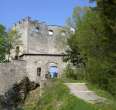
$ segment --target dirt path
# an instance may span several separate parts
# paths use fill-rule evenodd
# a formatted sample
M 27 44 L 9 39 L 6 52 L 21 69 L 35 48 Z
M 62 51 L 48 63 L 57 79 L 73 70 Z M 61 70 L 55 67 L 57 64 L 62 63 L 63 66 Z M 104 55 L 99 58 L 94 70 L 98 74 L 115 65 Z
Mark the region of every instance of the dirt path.
M 102 97 L 96 95 L 94 91 L 90 91 L 87 87 L 85 83 L 65 83 L 65 85 L 67 85 L 73 95 L 74 95 L 87 102 L 95 104 L 96 103 L 103 103 L 106 99 Z

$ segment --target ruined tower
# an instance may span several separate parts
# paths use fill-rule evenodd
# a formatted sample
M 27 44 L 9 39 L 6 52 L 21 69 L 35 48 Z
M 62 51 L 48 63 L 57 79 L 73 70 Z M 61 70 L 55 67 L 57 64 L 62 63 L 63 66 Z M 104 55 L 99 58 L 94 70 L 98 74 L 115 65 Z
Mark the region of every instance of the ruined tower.
M 50 68 L 54 66 L 58 68 L 58 77 L 61 74 L 65 65 L 65 64 L 62 59 L 64 55 L 65 54 L 63 54 L 66 48 L 66 40 L 68 36 L 66 29 L 60 26 L 54 25 L 48 25 L 44 22 L 36 21 L 38 20 L 33 20 L 29 17 L 25 17 L 27 18 L 23 19 L 14 25 L 12 29 L 17 30 L 21 37 L 19 38 L 21 41 L 21 43 L 17 44 L 11 52 L 11 58 L 14 59 L 16 55 L 16 50 L 18 47 L 19 51 L 19 55 L 20 59 L 26 61 L 26 68 L 27 74 L 31 81 L 35 81 L 44 80 L 49 71 L 49 67 Z

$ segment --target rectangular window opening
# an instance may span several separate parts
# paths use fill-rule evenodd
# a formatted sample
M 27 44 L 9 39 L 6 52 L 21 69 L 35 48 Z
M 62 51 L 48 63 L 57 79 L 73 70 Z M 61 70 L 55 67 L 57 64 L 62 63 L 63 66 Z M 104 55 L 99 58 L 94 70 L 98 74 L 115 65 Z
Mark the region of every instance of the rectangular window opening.
M 39 66 L 37 69 L 37 76 L 41 76 L 41 68 Z

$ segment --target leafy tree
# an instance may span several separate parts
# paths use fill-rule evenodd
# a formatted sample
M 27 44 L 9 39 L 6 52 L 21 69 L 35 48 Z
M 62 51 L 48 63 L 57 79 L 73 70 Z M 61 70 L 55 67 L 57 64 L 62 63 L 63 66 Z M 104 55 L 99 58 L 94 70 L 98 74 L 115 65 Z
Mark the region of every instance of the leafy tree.
M 6 32 L 5 27 L 1 25 L 0 26 L 0 63 L 4 62 L 9 61 L 10 54 L 11 50 L 12 49 L 17 45 L 21 43 L 20 39 L 19 41 L 20 37 L 20 34 L 15 30 L 11 30 L 8 32 Z M 16 55 L 17 54 L 20 52 L 16 51 Z M 8 57 L 6 60 L 6 55 L 8 55 Z
M 115 63 L 116 59 L 116 12 L 115 14 L 116 10 L 116 0 L 93 0 L 96 1 L 97 5 L 97 8 L 96 9 L 99 14 L 100 14 L 100 18 L 101 18 L 104 29 L 104 33 L 103 33 L 105 37 L 105 39 L 108 39 L 104 42 L 107 42 L 105 43 L 104 54 L 105 52 L 105 57 L 107 57 L 109 66 L 109 68 L 105 70 L 106 72 L 104 73 L 111 75 L 109 76 L 112 76 L 107 79 L 107 83 L 108 81 L 110 86 L 112 85 L 113 86 L 112 89 L 114 90 L 110 91 L 112 90 L 108 87 L 106 89 L 111 92 L 111 93 L 116 95 L 116 88 L 113 88 L 116 86 L 114 86 L 116 83 L 116 61 Z
M 7 49 L 8 60 L 8 62 L 10 57 L 11 51 L 15 46 L 16 48 L 16 44 L 17 45 L 21 44 L 20 35 L 16 30 L 12 30 L 7 33 L 8 34 L 7 41 L 8 46 Z M 19 52 L 19 47 L 17 47 L 16 50 L 16 53 L 18 56 Z
M 74 16 L 74 21 L 78 22 L 76 23 L 78 24 L 74 23 L 77 25 L 75 29 L 76 31 L 74 35 L 73 33 L 69 39 L 68 38 L 68 42 L 70 49 L 66 52 L 70 55 L 68 56 L 71 61 L 75 66 L 75 64 L 78 65 L 79 63 L 83 63 L 85 65 L 86 60 L 87 62 L 87 56 L 96 57 L 101 57 L 102 60 L 103 56 L 102 54 L 106 54 L 104 52 L 105 43 L 104 43 L 106 39 L 103 35 L 104 29 L 103 25 L 102 27 L 102 22 L 100 18 L 98 13 L 96 12 L 92 13 L 94 12 L 89 8 L 83 8 L 87 10 L 85 11 L 84 9 L 84 14 L 82 9 L 81 11 L 82 14 L 81 14 L 76 17 L 77 13 L 76 15 L 75 12 L 78 12 L 78 9 L 81 10 L 78 8 L 74 8 L 77 9 L 77 11 L 74 10 L 75 18 Z M 76 19 L 78 20 L 75 20 Z
M 7 34 L 5 30 L 5 27 L 2 25 L 0 25 L 0 63 L 5 61 L 5 57 L 6 49 L 6 40 Z
M 115 29 L 114 31 L 112 27 L 114 20 L 109 18 L 112 18 L 107 16 L 100 10 L 101 8 L 102 3 L 100 0 L 97 2 L 100 3 L 101 3 L 101 6 L 100 4 L 98 4 L 98 8 L 94 9 L 94 10 L 90 8 L 83 13 L 83 10 L 81 15 L 75 13 L 79 11 L 74 11 L 74 20 L 72 21 L 77 23 L 72 23 L 72 24 L 76 24 L 75 31 L 75 33 L 71 35 L 72 36 L 68 39 L 68 43 L 70 48 L 67 52 L 69 56 L 68 56 L 67 60 L 68 60 L 73 63 L 73 65 L 79 67 L 77 66 L 79 63 L 83 63 L 85 65 L 86 73 L 86 79 L 94 84 L 96 84 L 100 87 L 108 91 L 113 95 L 116 96 L 116 89 L 114 85 L 116 84 L 116 73 L 115 66 L 116 68 L 115 61 L 116 57 L 115 56 L 115 43 Z M 112 25 L 110 24 L 112 21 Z M 111 7 L 113 6 L 109 7 L 112 9 Z M 108 6 L 106 9 L 107 10 Z M 111 86 L 112 88 L 109 87 Z

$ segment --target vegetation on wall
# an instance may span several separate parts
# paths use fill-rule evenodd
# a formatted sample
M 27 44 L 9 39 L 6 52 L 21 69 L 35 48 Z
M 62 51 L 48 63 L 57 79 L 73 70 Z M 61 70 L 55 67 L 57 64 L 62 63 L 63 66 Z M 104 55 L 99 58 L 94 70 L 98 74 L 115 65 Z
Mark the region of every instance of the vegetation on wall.
M 10 60 L 9 59 L 11 52 L 10 54 L 11 50 L 12 49 L 18 44 L 22 42 L 18 39 L 20 38 L 20 34 L 15 30 L 6 31 L 5 27 L 2 25 L 0 25 L 0 63 L 2 63 Z M 6 58 L 6 54 L 7 56 L 9 58 Z
M 6 38 L 7 34 L 5 30 L 5 27 L 1 25 L 0 26 L 0 63 L 5 61 L 6 47 Z

